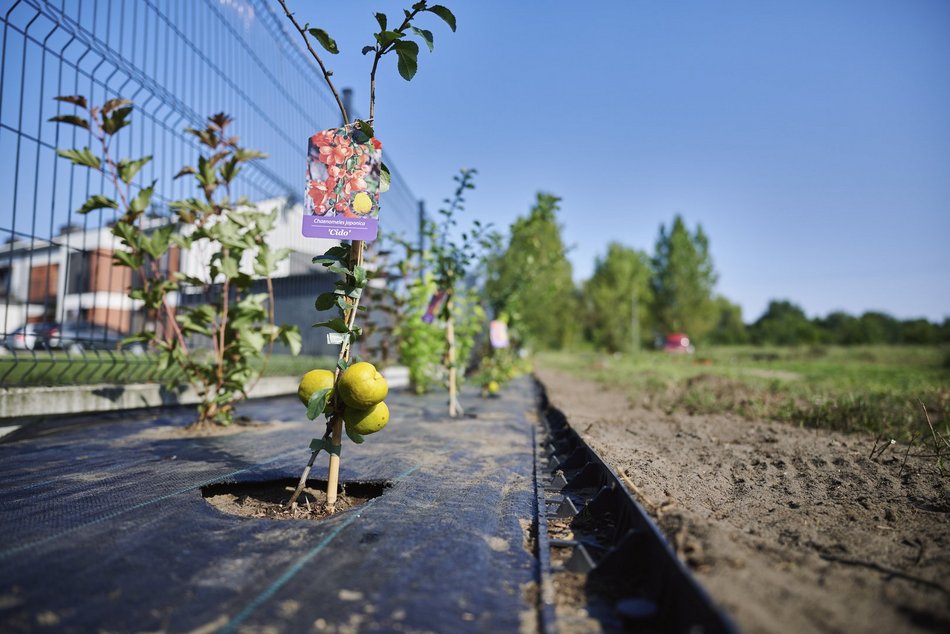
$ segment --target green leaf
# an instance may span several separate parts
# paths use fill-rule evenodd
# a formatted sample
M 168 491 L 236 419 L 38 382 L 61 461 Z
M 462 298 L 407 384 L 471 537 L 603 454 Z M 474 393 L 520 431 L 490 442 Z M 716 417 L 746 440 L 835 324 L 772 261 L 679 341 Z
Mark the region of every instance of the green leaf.
M 200 314 L 190 313 L 192 314 L 181 314 L 176 316 L 176 320 L 181 326 L 183 333 L 188 334 L 198 334 L 208 336 L 214 336 L 206 321 L 202 319 Z
M 131 335 L 122 339 L 120 343 L 123 347 L 133 343 L 146 343 L 154 339 L 156 333 L 150 332 L 142 332 L 142 333 Z
M 160 227 L 153 232 L 152 235 L 143 242 L 143 248 L 149 255 L 156 259 L 160 258 L 167 250 L 169 246 L 172 234 L 175 230 L 175 225 L 170 224 Z
M 199 183 L 206 187 L 213 187 L 217 185 L 217 180 L 214 165 L 209 160 L 202 156 L 198 159 L 198 170 L 196 176 Z
M 137 268 L 143 264 L 143 258 L 122 250 L 117 249 L 112 252 L 112 257 L 116 264 L 133 269 Z
M 324 412 L 327 406 L 329 397 L 333 390 L 332 386 L 331 388 L 325 388 L 312 394 L 308 402 L 307 409 L 307 415 L 308 419 L 313 420 L 319 415 Z
M 102 125 L 103 131 L 107 134 L 111 135 L 116 133 L 117 131 L 131 123 L 126 119 L 132 113 L 132 106 L 117 109 L 111 116 L 106 117 L 104 112 Z
M 118 108 L 125 106 L 131 106 L 133 102 L 130 100 L 122 98 L 115 98 L 117 99 L 112 99 L 105 102 L 102 107 L 102 114 L 105 115 Z
M 411 26 L 410 29 L 412 32 L 421 37 L 428 47 L 431 53 L 434 47 L 433 38 L 433 34 L 431 31 Z
M 384 193 L 390 189 L 391 179 L 391 174 L 388 168 L 385 163 L 381 163 L 380 181 L 379 188 L 379 193 Z
M 380 27 L 381 31 L 386 31 L 387 27 L 387 16 L 383 13 L 375 13 L 374 15 Z
M 63 150 L 58 148 L 56 151 L 59 156 L 67 159 L 78 165 L 86 166 L 91 168 L 100 169 L 101 165 L 100 159 L 92 153 L 88 147 L 84 147 L 82 150 L 70 149 Z
M 54 97 L 55 100 L 75 105 L 83 109 L 88 109 L 86 97 L 79 95 L 73 96 L 60 96 Z
M 308 32 L 320 43 L 322 47 L 332 54 L 338 54 L 339 52 L 336 42 L 325 30 L 317 28 L 310 28 Z
M 364 46 L 362 50 L 362 54 L 365 55 L 376 50 L 377 49 L 373 46 Z
M 220 272 L 228 279 L 231 279 L 237 276 L 239 272 L 239 263 L 238 259 L 230 256 L 224 257 L 223 255 L 220 259 L 219 268 Z
M 353 275 L 356 285 L 362 288 L 365 286 L 368 278 L 367 272 L 365 268 L 360 266 L 356 266 L 353 270 Z
M 242 329 L 240 336 L 240 347 L 251 350 L 258 353 L 262 351 L 264 346 L 266 343 L 264 336 L 261 332 L 253 329 Z
M 337 296 L 335 293 L 329 292 L 321 293 L 316 299 L 315 304 L 315 309 L 318 311 L 323 311 L 331 309 L 336 304 Z
M 407 81 L 411 80 L 416 73 L 417 69 L 417 58 L 419 50 L 418 44 L 412 41 L 399 41 L 393 45 L 398 57 L 397 67 L 400 74 Z
M 295 356 L 299 354 L 302 348 L 302 336 L 297 326 L 292 326 L 284 325 L 279 328 L 278 339 L 287 345 L 290 349 L 292 355 Z
M 403 37 L 405 34 L 398 31 L 385 31 L 385 30 L 373 35 L 379 43 L 381 47 L 385 48 L 390 44 Z
M 184 166 L 173 178 L 173 180 L 181 177 L 188 174 L 195 174 L 196 172 L 195 168 L 191 166 Z
M 362 444 L 364 441 L 364 437 L 349 428 L 349 426 L 344 426 L 345 431 L 347 435 L 351 441 L 357 444 Z
M 267 158 L 269 154 L 257 150 L 240 148 L 234 153 L 234 157 L 238 162 L 250 161 L 250 160 Z
M 200 130 L 192 128 L 185 128 L 184 131 L 193 134 L 199 139 L 201 143 L 213 149 L 217 147 L 219 142 L 218 137 L 213 131 L 205 130 Z
M 227 183 L 231 183 L 236 176 L 241 170 L 238 166 L 238 162 L 236 158 L 232 158 L 232 159 L 224 163 L 221 167 L 219 171 L 224 182 Z
M 339 333 L 347 333 L 348 329 L 345 321 L 341 318 L 334 318 L 334 319 L 313 324 L 313 327 L 326 327 Z
M 373 127 L 370 124 L 363 120 L 357 119 L 354 124 L 358 130 L 370 138 L 374 137 L 375 135 Z
M 81 208 L 77 210 L 77 213 L 82 214 L 88 213 L 96 209 L 107 208 L 117 209 L 119 206 L 117 202 L 111 199 L 101 195 L 93 195 L 83 204 Z
M 350 271 L 347 267 L 334 264 L 325 265 L 329 272 L 338 274 L 343 275 L 349 275 Z
M 141 189 L 135 198 L 130 201 L 129 206 L 130 211 L 136 214 L 141 214 L 147 209 L 150 204 L 154 189 L 154 182 L 151 186 Z
M 201 287 L 205 285 L 205 282 L 201 278 L 183 273 L 177 271 L 174 275 L 176 281 L 185 283 L 192 286 L 196 286 Z
M 152 156 L 151 155 L 136 160 L 126 159 L 119 161 L 117 166 L 120 179 L 127 184 L 131 184 L 132 181 L 141 168 L 151 160 Z
M 435 14 L 445 21 L 454 33 L 456 30 L 456 19 L 454 15 L 447 7 L 440 5 L 435 5 L 426 9 L 426 10 Z
M 340 245 L 329 248 L 323 255 L 312 257 L 312 263 L 320 263 L 328 267 L 332 262 L 341 262 L 347 260 L 350 254 L 350 249 L 349 245 Z
M 51 118 L 47 121 L 65 123 L 80 127 L 89 130 L 90 128 L 89 122 L 85 118 L 74 115 L 60 115 Z

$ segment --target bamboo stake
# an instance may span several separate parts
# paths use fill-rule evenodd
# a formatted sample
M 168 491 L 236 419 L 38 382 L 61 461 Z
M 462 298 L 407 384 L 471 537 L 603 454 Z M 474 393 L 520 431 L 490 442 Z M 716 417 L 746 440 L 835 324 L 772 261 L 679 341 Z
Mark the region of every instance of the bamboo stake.
M 340 462 L 339 449 L 342 445 L 343 423 L 342 416 L 336 414 L 333 421 L 333 425 L 330 442 L 333 449 L 330 453 L 329 460 L 326 496 L 327 497 L 326 506 L 329 513 L 334 511 L 337 496 Z M 364 257 L 364 241 L 353 241 L 351 248 L 351 269 L 363 265 Z M 346 318 L 347 327 L 352 329 L 358 312 L 359 298 L 352 303 Z M 349 361 L 351 350 L 351 342 L 348 338 L 341 346 L 339 360 Z M 335 386 L 339 381 L 341 372 L 339 364 L 336 369 Z M 339 392 L 337 388 L 334 398 L 339 402 Z M 337 411 L 341 411 L 338 406 Z
M 446 327 L 447 351 L 448 378 L 449 398 L 449 417 L 457 417 L 461 412 L 461 408 L 458 402 L 457 393 L 457 377 L 454 320 L 454 309 L 453 292 L 448 290 L 446 300 L 446 306 L 447 320 Z

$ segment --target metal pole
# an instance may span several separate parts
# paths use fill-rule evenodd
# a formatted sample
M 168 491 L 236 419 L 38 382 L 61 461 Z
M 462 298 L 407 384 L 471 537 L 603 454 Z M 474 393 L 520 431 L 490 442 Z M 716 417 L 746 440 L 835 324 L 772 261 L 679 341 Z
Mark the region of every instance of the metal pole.
M 420 280 L 424 280 L 424 262 L 425 240 L 425 204 L 423 200 L 418 200 L 418 230 L 419 234 L 418 238 L 419 260 L 419 270 Z
M 343 103 L 345 109 L 348 114 L 349 112 L 352 118 L 353 89 L 348 87 L 341 90 L 342 94 L 341 99 Z M 347 123 L 342 120 L 342 114 L 341 116 L 341 125 L 345 125 Z

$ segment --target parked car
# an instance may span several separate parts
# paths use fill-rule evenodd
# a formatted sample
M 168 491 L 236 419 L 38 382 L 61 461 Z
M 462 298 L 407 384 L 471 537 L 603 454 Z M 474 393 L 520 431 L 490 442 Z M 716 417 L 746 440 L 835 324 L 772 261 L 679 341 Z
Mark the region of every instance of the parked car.
M 16 350 L 32 350 L 38 347 L 43 347 L 42 331 L 48 324 L 36 323 L 34 324 L 26 324 L 16 329 L 6 337 L 4 343 L 6 347 Z
M 126 350 L 138 355 L 145 350 L 140 343 L 133 343 L 122 346 L 122 340 L 126 337 L 122 333 L 103 326 L 83 321 L 69 321 L 59 324 L 50 324 L 48 329 L 42 332 L 45 346 L 52 350 L 62 349 L 71 354 L 79 354 L 87 350 Z
M 680 353 L 691 354 L 695 352 L 695 348 L 691 343 L 689 337 L 683 333 L 670 333 L 665 338 L 663 346 L 664 351 L 672 353 Z

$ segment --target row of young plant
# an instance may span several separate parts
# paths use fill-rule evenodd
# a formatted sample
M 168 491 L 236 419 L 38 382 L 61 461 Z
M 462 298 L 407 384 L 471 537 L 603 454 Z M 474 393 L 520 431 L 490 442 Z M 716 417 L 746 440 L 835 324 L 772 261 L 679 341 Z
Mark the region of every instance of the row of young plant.
M 195 426 L 231 423 L 236 403 L 245 398 L 261 373 L 274 343 L 284 343 L 296 355 L 302 341 L 296 327 L 275 324 L 272 274 L 289 252 L 270 248 L 266 237 L 273 228 L 279 211 L 259 211 L 251 200 L 233 195 L 232 184 L 247 163 L 265 158 L 263 153 L 240 147 L 238 138 L 230 135 L 231 118 L 222 113 L 211 116 L 202 129 L 187 129 L 202 148 L 194 165 L 184 166 L 174 178 L 192 177 L 195 185 L 194 195 L 167 203 L 168 215 L 156 214 L 157 182 L 142 182 L 138 175 L 152 157 L 115 157 L 115 136 L 132 121 L 133 103 L 120 97 L 95 106 L 79 94 L 57 98 L 77 110 L 52 119 L 87 131 L 92 147 L 61 149 L 58 154 L 79 167 L 103 173 L 112 190 L 92 196 L 77 211 L 82 214 L 98 210 L 117 210 L 112 230 L 120 245 L 113 254 L 116 265 L 130 269 L 141 284 L 128 289 L 129 298 L 148 315 L 143 329 L 127 339 L 147 345 L 163 367 L 177 365 L 201 398 Z M 512 376 L 520 361 L 510 348 L 492 351 L 484 336 L 487 313 L 475 288 L 485 280 L 480 270 L 501 239 L 475 219 L 465 231 L 459 225 L 467 191 L 472 189 L 475 170 L 462 170 L 437 222 L 428 221 L 424 228 L 426 248 L 422 251 L 396 237 L 390 240 L 404 252 L 394 271 L 364 263 L 365 245 L 360 241 L 339 244 L 313 260 L 340 277 L 334 290 L 315 298 L 316 311 L 336 310 L 339 314 L 314 325 L 334 331 L 341 348 L 335 370 L 315 370 L 304 377 L 299 392 L 311 420 L 324 416 L 327 432 L 310 442 L 311 456 L 289 505 L 294 503 L 320 450 L 331 454 L 326 503 L 331 513 L 335 502 L 343 432 L 356 443 L 387 424 L 390 414 L 383 401 L 388 387 L 374 365 L 352 357 L 353 345 L 367 334 L 357 318 L 372 298 L 372 309 L 390 313 L 390 336 L 400 360 L 409 366 L 414 388 L 421 393 L 441 382 L 449 389 L 449 415 L 461 414 L 457 388 L 472 365 L 474 347 L 481 346 L 480 377 L 488 393 Z M 408 81 L 416 74 L 419 46 L 408 38 L 412 34 L 433 50 L 433 32 L 415 26 L 417 17 L 434 14 L 455 31 L 455 17 L 447 7 L 414 2 L 397 26 L 383 13 L 374 14 L 379 28 L 362 54 L 371 56 L 369 119 L 352 123 L 321 55 L 340 53 L 334 39 L 323 29 L 300 23 L 282 0 L 277 0 L 322 72 L 338 104 L 344 127 L 329 134 L 354 138 L 379 152 L 380 144 L 375 137 L 376 73 L 384 56 L 395 54 L 399 74 Z M 197 271 L 180 271 L 182 251 L 207 254 Z M 383 164 L 375 201 L 388 187 L 388 171 Z M 389 280 L 373 298 L 370 280 L 373 275 Z M 204 302 L 181 304 L 185 294 L 208 298 Z M 266 293 L 253 292 L 257 280 L 265 280 Z
M 75 113 L 57 115 L 50 120 L 87 131 L 92 147 L 58 150 L 58 154 L 79 167 L 103 173 L 112 190 L 91 196 L 77 211 L 80 215 L 103 209 L 118 211 L 111 230 L 119 243 L 113 254 L 114 265 L 131 270 L 125 279 L 141 281 L 127 290 L 133 306 L 147 315 L 143 329 L 124 340 L 145 345 L 156 354 L 160 370 L 175 365 L 199 396 L 195 428 L 232 422 L 235 404 L 244 399 L 263 371 L 275 343 L 284 343 L 295 356 L 302 345 L 297 327 L 274 323 L 274 295 L 270 277 L 290 252 L 286 249 L 271 249 L 266 238 L 277 221 L 278 209 L 262 211 L 249 199 L 232 195 L 232 184 L 247 163 L 266 157 L 263 153 L 241 147 L 237 137 L 228 135 L 231 118 L 221 112 L 208 118 L 205 128 L 184 130 L 196 138 L 202 150 L 194 165 L 184 166 L 174 178 L 192 177 L 196 188 L 193 196 L 168 202 L 168 216 L 157 213 L 154 199 L 158 182 L 141 182 L 136 176 L 153 157 L 114 157 L 117 135 L 132 122 L 133 103 L 118 97 L 99 105 L 90 104 L 84 95 L 57 96 L 56 100 L 76 107 Z M 181 253 L 204 254 L 196 270 L 181 271 Z M 206 301 L 183 305 L 184 297 L 205 297 Z M 252 292 L 257 279 L 264 279 L 265 292 Z
M 452 197 L 445 199 L 437 220 L 423 219 L 421 245 L 395 235 L 389 235 L 377 268 L 379 277 L 387 282 L 375 291 L 369 322 L 375 328 L 368 353 L 384 364 L 401 364 L 408 368 L 411 387 L 418 395 L 436 389 L 447 389 L 451 417 L 461 413 L 458 397 L 459 385 L 469 379 L 480 384 L 485 395 L 497 392 L 503 384 L 525 368 L 516 346 L 493 347 L 488 336 L 489 318 L 506 323 L 507 315 L 494 313 L 484 300 L 484 287 L 488 262 L 503 240 L 501 234 L 477 219 L 468 222 L 464 217 L 467 191 L 474 189 L 475 169 L 463 169 L 453 178 L 456 186 Z

